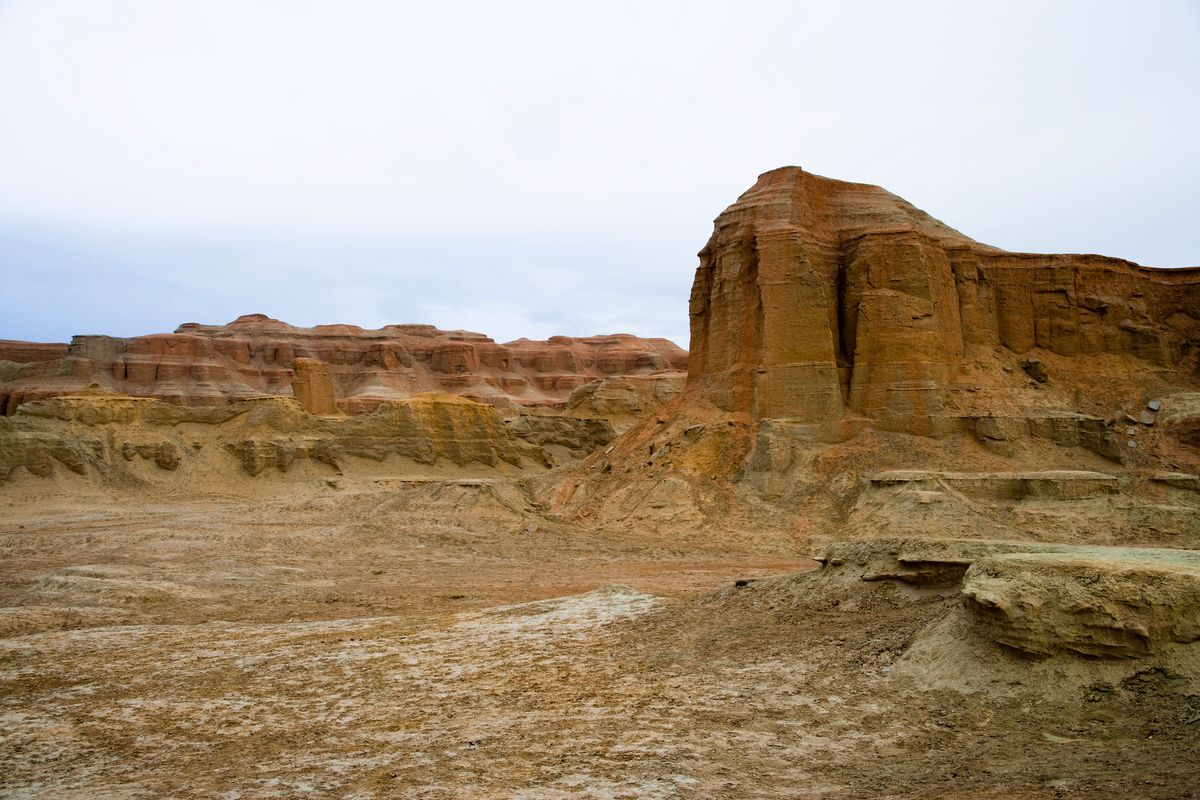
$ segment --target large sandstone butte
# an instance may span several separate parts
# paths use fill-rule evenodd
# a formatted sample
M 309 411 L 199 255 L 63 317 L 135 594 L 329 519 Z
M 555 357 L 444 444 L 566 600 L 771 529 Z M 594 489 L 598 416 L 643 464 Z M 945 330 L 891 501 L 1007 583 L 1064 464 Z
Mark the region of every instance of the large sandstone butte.
M 331 380 L 336 406 L 347 413 L 367 413 L 386 401 L 402 400 L 423 392 L 442 391 L 511 409 L 534 406 L 564 406 L 575 389 L 597 380 L 633 375 L 668 387 L 680 385 L 688 354 L 666 339 L 645 339 L 625 334 L 576 338 L 557 336 L 545 341 L 521 339 L 501 345 L 481 333 L 443 331 L 429 325 L 390 325 L 374 331 L 351 325 L 325 325 L 305 329 L 253 313 L 226 325 L 183 324 L 174 333 L 125 338 L 94 335 L 76 336 L 69 345 L 0 341 L 0 411 L 11 415 L 22 402 L 73 393 L 92 384 L 133 396 L 154 397 L 182 406 L 223 405 L 255 397 L 302 394 L 314 413 L 334 412 L 327 390 Z
M 727 411 L 748 413 L 753 420 L 776 419 L 811 425 L 826 439 L 842 439 L 864 424 L 880 429 L 937 436 L 962 427 L 964 418 L 1006 415 L 1032 408 L 1102 414 L 1147 394 L 1200 385 L 1200 269 L 1154 269 L 1106 256 L 1014 254 L 975 242 L 880 187 L 836 181 L 789 166 L 766 173 L 716 220 L 714 233 L 702 252 L 691 297 L 690 391 Z
M 789 166 L 766 173 L 719 217 L 701 257 L 691 295 L 691 342 L 688 382 L 683 392 L 556 483 L 551 507 L 590 520 L 641 526 L 772 528 L 787 536 L 959 535 L 965 537 L 1029 537 L 1112 544 L 1200 540 L 1200 381 L 1200 268 L 1153 269 L 1106 256 L 1013 254 L 972 240 L 880 187 L 832 180 Z

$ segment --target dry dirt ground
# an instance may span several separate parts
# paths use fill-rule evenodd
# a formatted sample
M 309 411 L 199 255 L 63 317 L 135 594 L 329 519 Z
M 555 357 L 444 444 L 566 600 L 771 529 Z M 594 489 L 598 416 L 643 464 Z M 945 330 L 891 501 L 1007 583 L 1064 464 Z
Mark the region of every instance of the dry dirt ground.
M 538 516 L 511 481 L 362 479 L 275 486 L 260 495 L 105 494 L 34 481 L 0 491 L 0 797 L 835 798 L 1200 798 L 1200 704 L 1161 673 L 1051 693 L 1015 682 L 1003 696 L 924 691 L 893 667 L 920 630 L 946 613 L 954 600 L 908 598 L 878 586 L 851 598 L 812 590 L 808 542 L 761 540 L 745 530 L 675 536 L 590 529 Z

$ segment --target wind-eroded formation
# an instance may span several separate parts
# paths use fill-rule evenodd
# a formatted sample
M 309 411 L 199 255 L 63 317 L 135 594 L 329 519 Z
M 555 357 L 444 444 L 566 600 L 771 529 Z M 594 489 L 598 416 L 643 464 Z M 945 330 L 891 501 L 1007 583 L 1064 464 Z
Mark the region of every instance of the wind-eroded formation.
M 1103 256 L 1015 254 L 977 243 L 879 187 L 830 180 L 790 166 L 767 173 L 716 220 L 713 236 L 702 251 L 691 298 L 692 352 L 688 375 L 700 394 L 724 410 L 745 412 L 755 419 L 784 419 L 818 426 L 830 438 L 843 438 L 862 425 L 902 432 L 939 435 L 959 428 L 964 417 L 1003 413 L 1019 407 L 1108 413 L 1145 395 L 1200 386 L 1200 269 L 1154 269 Z
M 1022 497 L 1044 483 L 1038 472 L 1097 472 L 1120 481 L 1117 494 L 1146 498 L 1135 487 L 1200 470 L 1200 269 L 1154 269 L 1103 256 L 1014 254 L 977 243 L 881 188 L 832 180 L 789 167 L 766 173 L 716 220 L 713 235 L 702 251 L 691 298 L 691 343 L 688 384 L 679 398 L 621 438 L 560 487 L 557 503 L 597 514 L 629 515 L 631 493 L 672 496 L 677 515 L 726 518 L 764 508 L 760 523 L 812 531 L 857 524 L 852 510 L 881 493 L 933 483 L 995 494 L 1000 484 Z M 1139 511 L 1142 533 L 1200 530 L 1195 514 L 1174 504 Z M 1012 521 L 993 523 L 956 490 L 950 498 L 952 528 L 1015 533 Z M 933 506 L 891 521 L 906 526 L 935 513 Z M 1070 514 L 1054 524 L 1071 528 Z
M 227 325 L 183 324 L 173 333 L 120 338 L 98 335 L 75 336 L 69 345 L 0 341 L 0 410 L 11 415 L 22 402 L 71 393 L 94 383 L 119 393 L 157 398 L 180 406 L 220 405 L 263 396 L 292 396 L 298 363 L 328 375 L 332 395 L 307 408 L 318 413 L 371 411 L 384 401 L 401 400 L 421 392 L 442 391 L 511 409 L 527 406 L 563 406 L 575 389 L 598 379 L 629 376 L 653 383 L 656 377 L 678 384 L 677 372 L 686 368 L 687 354 L 670 341 L 621 334 L 576 338 L 557 336 L 545 341 L 522 339 L 502 345 L 479 333 L 440 330 L 430 325 L 391 325 L 372 331 L 352 325 L 323 325 L 312 328 L 297 327 L 259 314 L 249 314 Z

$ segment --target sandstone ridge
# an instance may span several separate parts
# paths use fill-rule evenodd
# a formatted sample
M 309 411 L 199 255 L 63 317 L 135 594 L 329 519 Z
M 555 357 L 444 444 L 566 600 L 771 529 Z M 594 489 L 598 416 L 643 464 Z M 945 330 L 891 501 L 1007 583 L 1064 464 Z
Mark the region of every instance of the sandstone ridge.
M 614 433 L 603 421 L 552 417 L 553 428 L 540 427 L 519 417 L 509 425 L 494 407 L 437 391 L 379 405 L 372 413 L 345 417 L 323 417 L 310 414 L 292 398 L 267 397 L 216 407 L 179 407 L 151 398 L 136 398 L 93 391 L 24 403 L 15 415 L 0 418 L 0 485 L 33 477 L 67 479 L 72 475 L 110 487 L 173 483 L 184 488 L 202 483 L 207 490 L 240 483 L 247 477 L 285 474 L 310 479 L 343 475 L 462 474 L 463 469 L 484 475 L 520 471 L 536 473 L 579 451 L 585 454 L 609 441 Z
M 350 325 L 295 326 L 255 313 L 226 325 L 183 324 L 173 333 L 124 338 L 91 335 L 74 337 L 69 345 L 0 341 L 0 410 L 11 415 L 22 402 L 71 393 L 93 383 L 130 396 L 154 397 L 177 405 L 194 406 L 222 405 L 262 396 L 303 396 L 314 413 L 367 413 L 386 401 L 401 400 L 427 391 L 443 391 L 491 404 L 513 413 L 524 407 L 563 407 L 574 390 L 596 380 L 623 375 L 678 386 L 688 355 L 670 341 L 619 334 L 577 338 L 557 336 L 544 341 L 521 339 L 503 345 L 480 333 L 440 330 L 430 325 L 390 325 L 373 331 Z

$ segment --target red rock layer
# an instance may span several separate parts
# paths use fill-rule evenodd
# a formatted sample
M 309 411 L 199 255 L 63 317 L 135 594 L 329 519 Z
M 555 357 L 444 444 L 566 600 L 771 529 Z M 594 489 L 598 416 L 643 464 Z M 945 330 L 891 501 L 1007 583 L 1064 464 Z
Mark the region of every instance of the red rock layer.
M 593 380 L 612 375 L 632 375 L 686 369 L 687 353 L 666 339 L 645 339 L 625 334 L 581 338 L 553 337 L 546 341 L 519 340 L 502 345 L 479 333 L 440 330 L 430 325 L 392 325 L 371 331 L 347 324 L 301 328 L 255 313 L 219 327 L 185 323 L 172 334 L 157 334 L 126 339 L 103 336 L 75 336 L 69 346 L 0 341 L 0 408 L 10 415 L 20 402 L 70 393 L 93 383 L 128 395 L 156 397 L 181 405 L 219 405 L 251 397 L 291 394 L 297 359 L 311 359 L 327 367 L 339 408 L 354 413 L 372 410 L 382 402 L 438 390 L 500 405 L 552 405 L 565 403 L 573 389 Z
M 1200 380 L 1200 269 L 1150 269 L 1119 259 L 1090 255 L 1038 255 L 1007 252 L 975 242 L 880 187 L 835 181 L 789 167 L 766 173 L 716 220 L 714 233 L 702 253 L 691 296 L 690 391 L 729 411 L 812 424 L 835 438 L 863 421 L 887 430 L 934 435 L 954 428 L 953 418 L 981 405 L 1012 403 L 1013 392 L 1029 394 L 1030 377 L 1013 368 L 1013 359 L 1037 355 L 1051 365 L 1049 380 L 1057 404 L 1089 405 L 1089 397 L 1124 393 L 1135 398 L 1148 386 L 1196 387 Z M 1119 407 L 1117 396 L 1090 405 Z
M 59 343 L 42 343 L 8 340 L 0 340 L 0 361 L 7 361 L 15 363 L 31 363 L 57 360 L 66 356 L 70 345 Z

